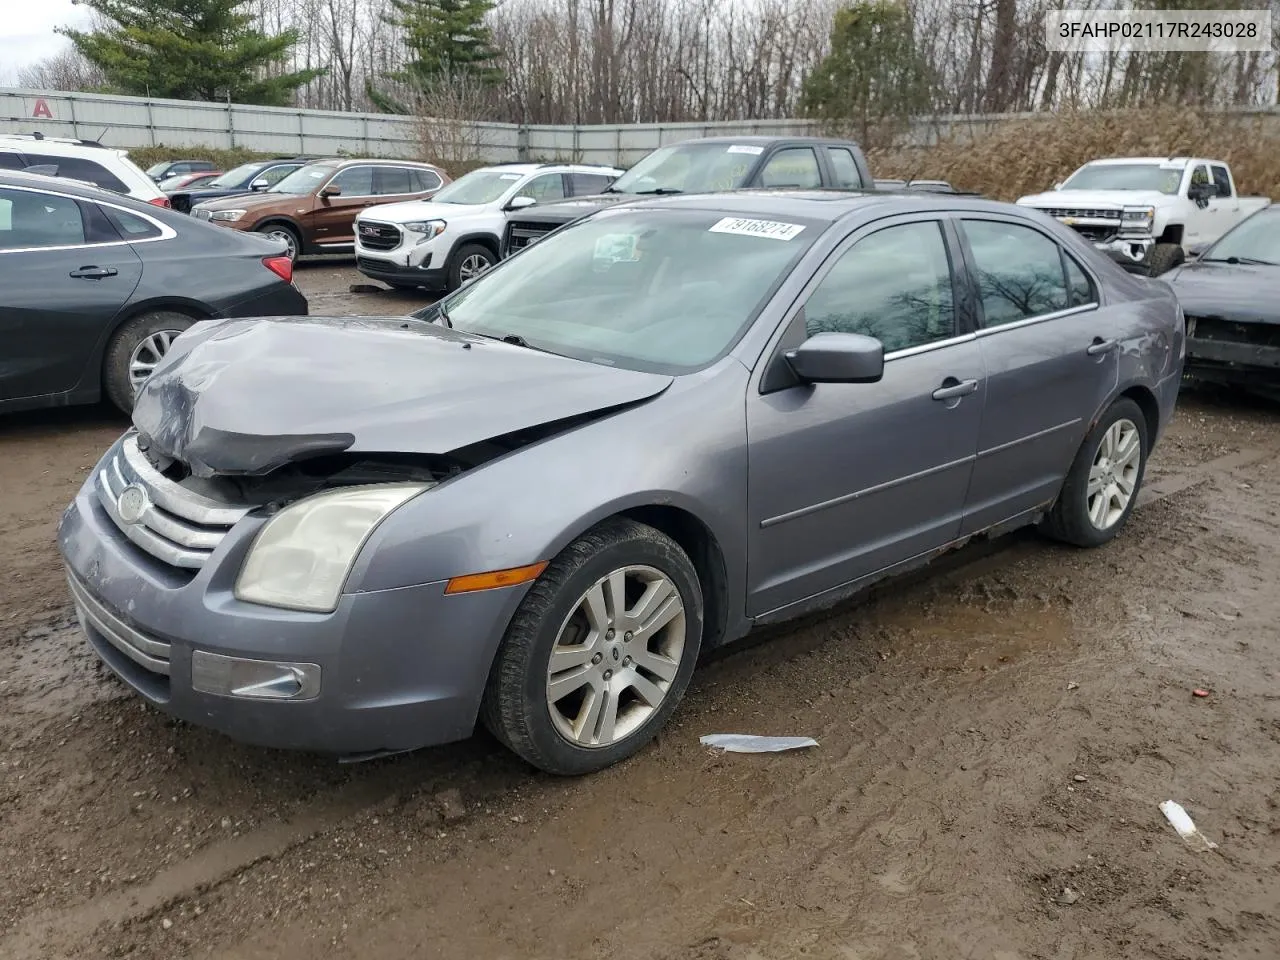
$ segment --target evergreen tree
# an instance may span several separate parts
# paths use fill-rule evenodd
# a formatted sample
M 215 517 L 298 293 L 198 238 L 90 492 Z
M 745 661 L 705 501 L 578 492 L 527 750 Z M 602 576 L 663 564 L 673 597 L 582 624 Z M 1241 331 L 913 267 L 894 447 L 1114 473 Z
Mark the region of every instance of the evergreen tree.
M 387 18 L 389 23 L 401 29 L 410 58 L 404 69 L 395 79 L 415 90 L 427 90 L 435 85 L 463 78 L 496 85 L 502 78 L 501 71 L 494 65 L 495 53 L 485 19 L 494 6 L 493 0 L 390 0 L 391 12 Z
M 288 105 L 297 89 L 323 73 L 320 69 L 271 74 L 269 68 L 283 64 L 300 36 L 293 30 L 270 37 L 253 27 L 253 15 L 246 8 L 250 0 L 79 0 L 110 22 L 106 29 L 86 31 L 63 29 L 79 52 L 102 71 L 109 86 L 125 94 L 270 105 Z
M 867 146 L 877 134 L 882 135 L 929 107 L 930 89 L 928 68 L 915 41 L 913 19 L 905 4 L 892 0 L 862 0 L 836 12 L 831 35 L 831 51 L 803 81 L 802 103 L 807 113 L 836 127 L 851 126 Z

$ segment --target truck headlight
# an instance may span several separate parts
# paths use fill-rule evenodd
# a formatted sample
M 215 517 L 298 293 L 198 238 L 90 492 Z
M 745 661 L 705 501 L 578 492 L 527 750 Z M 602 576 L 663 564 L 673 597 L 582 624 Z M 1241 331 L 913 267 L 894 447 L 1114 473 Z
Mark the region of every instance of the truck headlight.
M 1149 230 L 1153 226 L 1155 211 L 1154 207 L 1124 207 L 1122 213 L 1122 229 L 1127 231 L 1136 230 Z
M 447 226 L 447 222 L 442 220 L 428 220 L 403 223 L 403 227 L 406 231 L 418 235 L 415 239 L 415 243 L 423 243 L 436 237 L 443 233 Z
M 214 221 L 237 222 L 245 216 L 246 212 L 244 209 L 213 210 L 210 215 L 210 219 Z
M 291 504 L 272 517 L 255 538 L 236 581 L 235 596 L 242 601 L 288 609 L 322 613 L 335 611 L 347 577 L 362 547 L 379 524 L 405 502 L 429 488 L 429 484 L 399 483 L 340 488 L 316 494 Z

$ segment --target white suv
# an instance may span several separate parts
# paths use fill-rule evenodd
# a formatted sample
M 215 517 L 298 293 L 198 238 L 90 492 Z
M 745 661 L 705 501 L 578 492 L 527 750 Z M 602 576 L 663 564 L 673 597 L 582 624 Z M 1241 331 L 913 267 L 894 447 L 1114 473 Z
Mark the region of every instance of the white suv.
M 354 231 L 358 270 L 367 276 L 402 289 L 421 287 L 451 291 L 498 262 L 500 241 L 506 222 L 506 212 L 541 202 L 602 193 L 623 171 L 610 167 L 565 163 L 511 163 L 477 169 L 441 189 L 431 200 L 389 204 L 363 212 L 356 218 Z
M 27 135 L 0 134 L 0 170 L 11 170 L 66 178 L 84 182 L 158 206 L 170 207 L 168 198 L 151 179 L 128 158 L 126 151 L 103 146 L 93 141 L 46 137 L 39 134 Z

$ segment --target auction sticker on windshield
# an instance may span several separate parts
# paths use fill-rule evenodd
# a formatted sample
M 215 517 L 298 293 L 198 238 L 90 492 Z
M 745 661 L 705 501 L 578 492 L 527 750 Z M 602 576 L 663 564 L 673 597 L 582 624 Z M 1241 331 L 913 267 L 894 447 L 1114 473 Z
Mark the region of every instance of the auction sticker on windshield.
M 803 225 L 771 221 L 728 217 L 722 219 L 709 228 L 709 232 L 743 235 L 789 241 L 805 229 Z
M 599 238 L 595 244 L 594 259 L 605 261 L 610 263 L 633 262 L 638 260 L 637 249 L 637 236 L 629 234 L 607 234 Z
M 727 153 L 732 154 L 745 154 L 757 156 L 763 153 L 763 147 L 752 145 L 733 145 L 727 148 Z

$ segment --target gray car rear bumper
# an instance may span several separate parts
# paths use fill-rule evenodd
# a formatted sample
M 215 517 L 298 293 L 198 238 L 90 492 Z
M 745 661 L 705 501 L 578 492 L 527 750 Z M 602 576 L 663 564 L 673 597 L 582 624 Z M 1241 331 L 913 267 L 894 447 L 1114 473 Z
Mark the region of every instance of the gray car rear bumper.
M 297 613 L 239 602 L 232 593 L 234 577 L 253 531 L 226 545 L 191 582 L 180 583 L 122 536 L 86 487 L 63 515 L 58 538 L 86 638 L 105 664 L 149 703 L 166 713 L 254 745 L 347 755 L 407 750 L 466 738 L 473 730 L 492 655 L 524 589 L 445 596 L 443 582 L 344 596 L 334 614 Z M 197 692 L 192 685 L 192 656 L 198 650 L 230 657 L 320 665 L 319 695 L 303 700 L 257 700 Z

